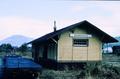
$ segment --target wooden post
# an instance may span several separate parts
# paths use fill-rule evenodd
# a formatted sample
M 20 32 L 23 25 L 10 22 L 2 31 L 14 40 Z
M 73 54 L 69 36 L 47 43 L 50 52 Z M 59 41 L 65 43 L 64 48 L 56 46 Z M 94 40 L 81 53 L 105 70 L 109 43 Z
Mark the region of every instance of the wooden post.
M 43 54 L 43 59 L 47 60 L 46 59 L 48 58 L 48 46 L 49 45 L 45 44 Z
M 32 57 L 33 57 L 35 62 L 39 62 L 39 46 L 35 44 L 32 44 Z

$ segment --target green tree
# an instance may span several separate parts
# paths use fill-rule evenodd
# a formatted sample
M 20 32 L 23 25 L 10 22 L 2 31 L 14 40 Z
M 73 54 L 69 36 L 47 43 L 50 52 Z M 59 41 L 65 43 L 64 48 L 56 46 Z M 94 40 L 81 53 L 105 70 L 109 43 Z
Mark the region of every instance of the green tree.
M 19 51 L 23 53 L 27 52 L 28 50 L 28 48 L 26 44 L 27 43 L 23 44 L 19 47 Z
M 4 44 L 0 45 L 0 52 L 4 52 L 9 53 L 13 51 L 13 48 L 11 44 Z

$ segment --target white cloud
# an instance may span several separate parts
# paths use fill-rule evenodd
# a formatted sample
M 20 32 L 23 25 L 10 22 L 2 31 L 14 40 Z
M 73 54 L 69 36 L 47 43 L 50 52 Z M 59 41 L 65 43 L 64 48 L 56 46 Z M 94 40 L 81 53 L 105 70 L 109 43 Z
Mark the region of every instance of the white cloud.
M 75 5 L 71 7 L 72 12 L 79 12 L 85 9 L 86 7 L 85 6 Z
M 109 5 L 102 5 L 101 7 L 106 10 L 113 12 L 111 13 L 115 13 L 118 12 L 116 13 L 120 12 L 120 7 L 119 9 L 120 5 L 118 4 L 111 5 L 113 4 Z
M 79 19 L 85 19 L 89 21 L 93 24 L 95 25 L 102 30 L 113 36 L 120 36 L 120 22 L 119 24 L 120 20 L 120 10 L 119 6 L 120 8 L 119 2 L 118 4 L 113 2 L 114 3 L 110 3 L 106 2 L 105 3 L 101 2 L 91 2 L 91 4 L 85 4 L 81 6 L 80 4 L 80 6 L 76 5 L 76 7 L 74 4 L 73 11 L 81 14 L 81 17 L 83 18 L 79 18 L 78 20 L 79 22 Z M 91 13 L 90 15 L 91 12 L 87 12 L 89 13 L 87 14 L 86 15 L 79 13 L 82 11 L 83 14 L 85 12 L 85 14 L 87 10 L 92 11 L 92 15 Z M 100 13 L 95 11 L 95 9 L 99 10 L 100 8 Z M 84 17 L 82 17 L 82 15 L 84 15 Z
M 120 26 L 119 28 L 120 25 L 118 21 L 116 21 L 115 16 L 113 17 L 109 17 L 107 18 L 103 16 L 95 16 L 87 19 L 91 22 L 91 23 L 95 25 L 102 30 L 113 36 L 120 36 L 120 31 L 119 33 L 120 30 Z M 116 20 L 120 20 L 120 18 L 118 19 Z M 117 18 L 117 17 L 116 16 L 116 18 Z
M 50 32 L 51 28 L 48 22 L 41 20 L 43 21 L 39 20 L 25 17 L 14 17 L 16 16 L 12 17 L 13 16 L 9 17 L 0 17 L 0 33 L 1 31 L 0 36 L 1 40 L 2 39 L 7 37 L 11 35 L 18 34 L 19 34 L 32 37 L 37 37 L 49 32 Z
M 19 34 L 27 36 L 36 38 L 41 36 L 42 35 L 43 35 L 50 32 L 51 31 L 53 31 L 53 23 L 50 22 L 52 21 L 46 20 L 48 21 L 44 20 L 34 19 L 26 17 L 17 17 L 13 16 L 15 17 L 1 17 L 0 20 L 0 29 L 1 27 L 0 32 L 1 32 L 0 34 L 0 38 L 2 39 L 15 34 Z M 67 19 L 69 18 L 61 19 L 57 20 L 57 29 L 59 29 L 70 25 L 84 20 L 85 19 L 92 23 L 94 25 L 95 25 L 102 30 L 113 36 L 117 36 L 120 35 L 119 30 L 120 32 L 120 27 L 119 27 L 120 25 L 118 21 L 120 21 L 120 18 L 116 15 L 117 16 L 113 15 L 115 16 L 107 17 L 107 18 L 103 16 L 93 16 L 82 19 L 83 18 L 77 19 Z M 114 20 L 115 19 L 117 20 Z
M 76 19 L 62 19 L 64 20 L 61 19 L 59 20 L 58 21 L 58 25 L 57 23 L 58 27 L 57 25 L 58 29 L 69 26 L 70 25 L 74 24 L 79 21 L 76 20 L 78 19 L 74 20 Z
M 104 23 L 106 26 L 106 28 L 105 28 L 111 35 L 116 36 L 120 36 L 120 22 L 119 24 L 120 20 L 120 7 L 119 9 L 120 5 L 116 4 L 117 5 L 105 5 L 100 8 L 102 8 L 111 13 L 111 16 L 107 17 L 102 16 L 101 20 L 100 18 L 101 23 Z
M 92 7 L 89 7 L 90 5 L 87 6 L 87 4 L 85 5 L 75 5 L 71 4 L 74 5 L 69 8 L 72 10 L 68 15 L 69 17 L 70 18 L 65 18 L 64 16 L 58 19 L 56 19 L 57 21 L 57 29 L 59 29 L 75 23 L 78 22 L 79 22 L 86 19 L 87 20 L 91 22 L 91 23 L 95 25 L 102 30 L 113 36 L 120 36 L 120 22 L 119 24 L 120 18 L 120 5 L 104 5 L 106 4 L 102 5 L 103 4 L 97 5 L 96 9 L 98 7 L 102 9 L 100 10 L 106 11 L 105 13 L 109 12 L 112 14 L 108 16 L 107 16 L 99 14 L 99 16 L 98 16 L 96 11 L 94 11 Z M 45 34 L 46 33 L 51 32 L 49 31 L 53 31 L 53 21 L 51 21 L 51 17 L 49 16 L 48 20 L 44 20 L 40 18 L 39 19 L 35 19 L 27 17 L 10 16 L 5 16 L 7 17 L 0 17 L 0 39 L 2 39 L 15 34 L 19 34 L 27 36 L 33 37 L 35 38 Z M 88 9 L 92 10 L 92 13 L 94 14 L 87 13 L 90 15 L 85 16 L 83 13 L 82 15 L 83 11 L 88 10 Z M 75 14 L 77 15 L 69 16 L 69 15 L 73 15 L 72 14 L 71 12 L 76 12 Z M 79 15 L 76 14 L 77 12 Z

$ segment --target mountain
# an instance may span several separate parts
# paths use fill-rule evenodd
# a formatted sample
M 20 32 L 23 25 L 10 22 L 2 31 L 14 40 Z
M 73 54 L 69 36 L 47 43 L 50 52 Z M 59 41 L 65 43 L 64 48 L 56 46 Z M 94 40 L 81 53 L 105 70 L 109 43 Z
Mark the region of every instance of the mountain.
M 12 45 L 13 46 L 18 46 L 18 47 L 25 43 L 27 43 L 31 41 L 32 40 L 34 39 L 32 38 L 20 35 L 14 35 L 12 36 L 0 41 L 0 45 L 4 43 L 8 43 Z

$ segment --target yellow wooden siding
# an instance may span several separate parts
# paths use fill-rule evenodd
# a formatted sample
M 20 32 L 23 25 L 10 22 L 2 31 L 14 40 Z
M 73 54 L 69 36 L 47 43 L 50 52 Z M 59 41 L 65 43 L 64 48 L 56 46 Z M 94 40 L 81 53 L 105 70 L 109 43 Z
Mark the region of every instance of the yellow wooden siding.
M 63 60 L 67 60 L 71 61 L 72 59 L 71 60 L 72 54 L 71 52 L 72 48 L 72 42 L 69 41 L 73 41 L 71 40 L 73 39 L 69 38 L 69 32 L 67 32 L 63 34 L 62 35 L 60 38 L 58 42 L 58 59 Z M 64 38 L 64 40 L 62 39 L 61 38 Z
M 85 61 L 89 60 L 90 61 L 94 61 L 101 60 L 102 58 L 102 52 L 101 54 L 102 50 L 102 43 L 97 37 L 93 36 L 91 37 L 93 38 L 89 38 L 89 46 L 87 47 L 74 47 L 72 44 L 72 37 L 70 37 L 70 33 L 71 33 L 69 30 L 68 32 L 62 33 L 60 36 L 60 38 L 58 42 L 58 61 Z M 78 28 L 76 28 L 75 30 L 74 28 L 74 33 L 77 34 L 87 34 L 86 31 L 82 30 Z
M 83 61 L 87 60 L 87 47 L 74 47 L 73 45 L 73 52 L 72 50 L 73 56 L 73 61 Z M 77 28 L 74 30 L 75 35 L 76 34 L 87 34 L 85 31 Z M 70 41 L 69 40 L 69 42 L 70 42 Z
M 82 60 L 80 61 L 87 60 L 87 47 L 73 47 L 73 60 L 75 61 Z
M 88 60 L 92 60 L 90 61 L 95 60 L 101 60 L 102 58 L 101 59 L 102 55 L 102 43 L 99 39 L 94 36 L 90 39 L 89 40 L 89 44 L 88 51 L 89 49 L 88 54 Z

